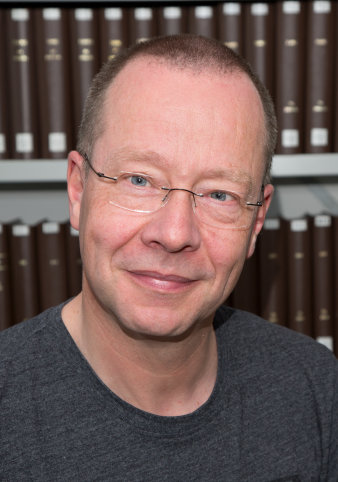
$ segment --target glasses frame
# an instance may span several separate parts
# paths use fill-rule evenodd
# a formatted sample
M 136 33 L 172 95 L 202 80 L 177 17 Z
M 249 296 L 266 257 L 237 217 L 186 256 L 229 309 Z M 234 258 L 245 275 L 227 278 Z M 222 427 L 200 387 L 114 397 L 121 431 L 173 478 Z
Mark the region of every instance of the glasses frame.
M 195 192 L 185 188 L 177 188 L 161 187 L 161 189 L 167 192 L 162 201 L 163 203 L 167 199 L 171 191 L 182 191 L 187 192 L 193 195 L 194 204 L 196 208 L 196 203 L 195 196 L 204 197 L 203 193 L 195 193 Z M 92 165 L 86 153 L 81 155 L 88 165 L 93 172 L 100 178 L 104 178 L 110 180 L 117 181 L 119 177 L 111 177 L 106 175 L 102 172 L 96 170 Z M 265 187 L 263 183 L 261 186 L 261 192 L 260 190 L 261 195 L 260 199 L 256 202 L 252 202 L 244 201 L 245 205 L 248 206 L 258 207 L 262 207 L 264 203 L 264 191 Z

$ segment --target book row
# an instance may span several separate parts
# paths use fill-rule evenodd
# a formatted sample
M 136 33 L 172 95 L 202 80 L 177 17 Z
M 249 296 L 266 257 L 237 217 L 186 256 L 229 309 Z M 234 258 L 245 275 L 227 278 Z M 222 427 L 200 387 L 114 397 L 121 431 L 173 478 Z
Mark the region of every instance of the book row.
M 256 313 L 271 322 L 283 325 L 312 337 L 327 346 L 338 354 L 338 217 L 323 214 L 290 220 L 279 218 L 267 219 L 257 243 L 255 254 L 247 261 L 239 281 L 227 304 Z M 29 318 L 51 306 L 55 305 L 80 292 L 82 271 L 78 233 L 66 222 L 41 221 L 33 226 L 14 221 L 0 224 L 0 330 Z
M 182 33 L 195 33 L 217 38 L 247 58 L 269 89 L 275 102 L 280 129 L 277 153 L 284 154 L 338 151 L 338 124 L 337 120 L 338 100 L 336 96 L 335 81 L 338 76 L 338 64 L 336 60 L 338 11 L 334 1 L 235 2 L 213 2 L 206 5 L 177 3 L 168 5 L 154 3 L 135 6 L 82 8 L 63 7 L 59 8 L 0 8 L 0 159 L 65 158 L 69 150 L 75 147 L 76 131 L 79 124 L 84 101 L 91 80 L 102 64 L 133 43 L 158 35 Z

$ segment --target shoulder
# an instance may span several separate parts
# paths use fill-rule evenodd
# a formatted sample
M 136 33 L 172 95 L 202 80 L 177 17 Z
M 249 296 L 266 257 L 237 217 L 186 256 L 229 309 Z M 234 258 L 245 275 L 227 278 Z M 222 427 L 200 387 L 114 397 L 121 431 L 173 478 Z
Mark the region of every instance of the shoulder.
M 327 383 L 338 384 L 338 361 L 330 350 L 313 339 L 282 326 L 275 325 L 257 316 L 247 312 L 226 307 L 222 307 L 218 310 L 215 320 L 215 327 L 222 350 L 231 354 L 231 358 L 239 365 L 249 365 L 251 370 L 260 369 L 268 373 L 284 372 L 292 375 L 293 379 L 297 379 L 297 374 L 312 379 L 317 379 L 317 383 Z

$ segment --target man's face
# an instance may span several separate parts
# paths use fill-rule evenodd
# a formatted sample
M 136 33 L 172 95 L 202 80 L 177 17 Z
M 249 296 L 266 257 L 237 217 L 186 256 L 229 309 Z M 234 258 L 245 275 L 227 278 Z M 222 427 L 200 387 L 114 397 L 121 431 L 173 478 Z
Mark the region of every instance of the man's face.
M 167 204 L 153 214 L 137 214 L 110 204 L 111 192 L 115 186 L 99 179 L 94 173 L 90 172 L 80 193 L 79 188 L 76 196 L 71 195 L 71 220 L 74 227 L 79 229 L 84 268 L 83 294 L 93 311 L 118 324 L 134 336 L 170 337 L 183 335 L 205 323 L 211 323 L 215 310 L 230 294 L 239 276 L 246 257 L 253 252 L 255 240 L 264 218 L 265 208 L 254 208 L 251 227 L 245 230 L 214 227 L 202 223 L 194 212 L 191 194 L 183 191 L 173 191 Z M 263 111 L 256 91 L 246 76 L 237 74 L 222 75 L 194 73 L 188 70 L 177 70 L 149 59 L 138 59 L 129 64 L 118 76 L 108 91 L 104 111 L 104 132 L 96 143 L 90 161 L 97 171 L 117 175 L 121 171 L 143 173 L 164 179 L 169 186 L 194 190 L 195 186 L 207 183 L 231 184 L 232 189 L 255 201 L 259 200 L 263 173 L 263 150 L 262 139 Z M 80 161 L 75 162 L 70 154 L 70 163 L 77 172 Z M 271 186 L 265 189 L 267 204 L 272 190 Z

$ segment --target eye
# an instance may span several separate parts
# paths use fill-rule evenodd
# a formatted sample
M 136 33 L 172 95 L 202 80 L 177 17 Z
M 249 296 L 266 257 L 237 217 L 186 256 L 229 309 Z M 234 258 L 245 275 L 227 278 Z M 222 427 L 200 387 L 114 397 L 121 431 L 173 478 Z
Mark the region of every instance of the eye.
M 224 191 L 214 191 L 209 194 L 210 198 L 220 202 L 233 201 L 235 200 L 235 197 L 229 193 Z
M 133 185 L 142 187 L 147 185 L 149 181 L 146 178 L 139 175 L 132 175 L 129 177 L 131 182 Z

